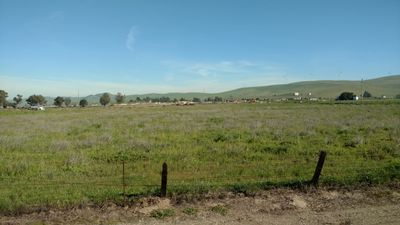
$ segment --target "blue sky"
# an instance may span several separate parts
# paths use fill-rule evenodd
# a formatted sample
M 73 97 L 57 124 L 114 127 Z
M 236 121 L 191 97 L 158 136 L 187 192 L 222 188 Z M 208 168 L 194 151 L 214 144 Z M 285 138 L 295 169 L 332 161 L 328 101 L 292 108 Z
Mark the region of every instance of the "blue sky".
M 169 1 L 80 0 L 0 0 L 0 89 L 4 89 L 12 96 L 20 93 L 26 96 L 32 94 L 76 96 L 79 90 L 81 96 L 104 92 L 132 94 L 156 92 L 217 92 L 247 86 L 260 86 L 306 80 L 368 79 L 391 74 L 400 74 L 400 0 L 321 1 L 193 0 Z

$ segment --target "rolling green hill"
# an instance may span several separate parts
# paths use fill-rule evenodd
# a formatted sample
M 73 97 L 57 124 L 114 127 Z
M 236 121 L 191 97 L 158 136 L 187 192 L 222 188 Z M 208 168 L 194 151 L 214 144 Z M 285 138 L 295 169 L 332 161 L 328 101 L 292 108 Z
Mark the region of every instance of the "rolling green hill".
M 332 80 L 310 81 L 306 81 L 287 84 L 254 87 L 242 88 L 219 93 L 177 93 L 155 94 L 133 95 L 126 96 L 129 99 L 133 99 L 137 97 L 143 98 L 148 96 L 150 98 L 166 96 L 170 97 L 171 99 L 176 98 L 178 99 L 182 97 L 187 99 L 191 99 L 194 97 L 204 98 L 212 96 L 220 96 L 226 98 L 246 98 L 259 97 L 266 98 L 291 94 L 295 92 L 300 92 L 303 96 L 311 92 L 313 97 L 336 98 L 342 92 L 349 91 L 359 95 L 361 90 L 370 92 L 375 97 L 380 97 L 384 95 L 388 97 L 393 97 L 398 94 L 400 94 L 400 75 L 395 75 L 393 76 L 389 76 L 373 79 L 361 81 L 351 81 L 347 80 L 337 81 Z
M 342 92 L 347 91 L 352 92 L 358 95 L 361 93 L 361 90 L 370 92 L 375 97 L 380 97 L 384 95 L 388 97 L 393 97 L 398 94 L 400 94 L 400 75 L 396 75 L 394 76 L 390 76 L 361 81 L 335 81 L 331 80 L 311 81 L 298 82 L 294 83 L 278 85 L 256 87 L 242 88 L 218 94 L 223 97 L 227 97 L 231 96 L 236 97 L 267 97 L 285 95 L 298 92 L 304 95 L 310 93 L 315 97 L 331 98 L 335 98 Z
M 135 100 L 138 96 L 142 99 L 146 97 L 153 98 L 169 97 L 171 99 L 178 99 L 182 98 L 189 99 L 196 97 L 203 99 L 210 97 L 219 96 L 225 98 L 253 98 L 257 97 L 264 98 L 278 98 L 282 96 L 286 96 L 291 95 L 295 92 L 299 92 L 303 96 L 307 95 L 311 93 L 313 97 L 332 98 L 336 98 L 341 92 L 348 91 L 360 95 L 361 90 L 370 92 L 373 97 L 380 97 L 384 95 L 390 98 L 392 98 L 400 93 L 400 75 L 395 75 L 362 81 L 346 80 L 342 80 L 338 81 L 334 80 L 329 80 L 307 81 L 285 84 L 277 85 L 241 88 L 229 91 L 217 93 L 202 93 L 198 92 L 182 93 L 165 93 L 163 94 L 155 93 L 136 95 L 126 95 L 126 101 Z M 80 99 L 86 98 L 89 103 L 98 103 L 99 99 L 102 94 L 97 94 L 79 98 Z M 74 97 L 71 98 L 73 103 L 77 103 L 79 99 Z M 111 96 L 112 102 L 115 102 L 115 95 L 110 94 Z M 53 101 L 53 98 L 47 98 L 50 105 Z

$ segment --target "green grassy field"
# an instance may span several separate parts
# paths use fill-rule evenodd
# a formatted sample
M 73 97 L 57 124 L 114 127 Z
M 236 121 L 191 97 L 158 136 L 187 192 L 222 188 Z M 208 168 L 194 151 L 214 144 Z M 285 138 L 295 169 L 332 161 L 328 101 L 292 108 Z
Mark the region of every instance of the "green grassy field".
M 277 186 L 304 182 L 312 177 L 320 149 L 328 152 L 321 180 L 322 185 L 350 185 L 363 183 L 376 184 L 400 180 L 400 104 L 320 104 L 266 103 L 261 104 L 233 104 L 199 105 L 187 107 L 166 106 L 119 108 L 53 109 L 42 112 L 10 110 L 0 110 L 0 213 L 19 212 L 46 207 L 65 207 L 83 204 L 122 200 L 121 174 L 122 170 L 121 161 L 125 160 L 127 194 L 155 194 L 159 190 L 161 165 L 165 161 L 169 165 L 169 194 L 202 192 L 219 188 L 237 191 L 268 186 Z

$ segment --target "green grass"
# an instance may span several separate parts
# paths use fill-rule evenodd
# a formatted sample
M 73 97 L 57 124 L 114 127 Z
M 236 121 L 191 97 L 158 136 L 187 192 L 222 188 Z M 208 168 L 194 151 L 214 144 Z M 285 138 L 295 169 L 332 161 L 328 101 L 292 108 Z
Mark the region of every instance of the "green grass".
M 221 215 L 225 216 L 228 212 L 228 208 L 226 206 L 222 205 L 219 205 L 212 207 L 211 210 L 212 211 Z
M 159 209 L 152 211 L 150 215 L 150 216 L 155 218 L 158 219 L 163 219 L 169 217 L 176 215 L 175 214 L 174 210 L 170 209 Z
M 187 215 L 188 215 L 192 216 L 197 214 L 198 213 L 198 209 L 196 208 L 190 207 L 186 207 L 188 208 L 185 208 L 181 211 L 184 213 Z
M 129 196 L 155 194 L 159 192 L 161 166 L 164 161 L 169 164 L 168 195 L 200 193 L 222 189 L 240 192 L 247 192 L 273 186 L 297 186 L 303 184 L 312 177 L 320 149 L 328 152 L 321 179 L 322 185 L 380 184 L 400 180 L 400 104 L 318 104 L 266 103 L 262 104 L 234 104 L 200 105 L 189 107 L 156 107 L 61 109 L 52 109 L 41 112 L 5 110 L 0 112 L 0 213 L 14 213 L 49 207 L 64 207 L 90 203 L 101 204 L 107 201 L 123 202 L 122 189 L 122 159 L 125 163 L 127 190 Z

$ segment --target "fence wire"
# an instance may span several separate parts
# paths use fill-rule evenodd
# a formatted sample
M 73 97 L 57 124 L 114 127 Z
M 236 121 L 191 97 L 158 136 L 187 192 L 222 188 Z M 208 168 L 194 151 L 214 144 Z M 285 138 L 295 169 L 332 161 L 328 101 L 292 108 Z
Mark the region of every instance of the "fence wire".
M 120 188 L 123 186 L 122 181 L 124 178 L 126 187 L 149 188 L 154 188 L 159 187 L 161 181 L 153 176 L 151 179 L 146 178 L 146 174 L 131 174 L 135 171 L 129 171 L 124 177 L 120 172 L 119 174 L 96 177 L 68 177 L 62 180 L 58 180 L 44 179 L 31 177 L 23 180 L 8 176 L 0 176 L 0 189 L 6 189 L 20 187 L 51 188 L 60 188 L 70 186 Z M 304 174 L 301 176 L 274 173 L 278 170 L 284 170 L 286 167 L 276 167 L 265 165 L 265 167 L 258 166 L 254 167 L 250 166 L 244 166 L 242 172 L 250 171 L 254 168 L 258 168 L 257 171 L 260 175 L 234 175 L 233 173 L 238 171 L 227 171 L 222 174 L 211 176 L 206 176 L 190 171 L 177 171 L 175 170 L 169 171 L 168 187 L 180 187 L 204 184 L 210 186 L 225 186 L 231 184 L 247 182 L 252 183 L 262 182 L 289 181 L 297 181 L 299 178 L 304 179 Z M 349 166 L 339 165 L 335 167 L 329 166 L 324 167 L 322 173 L 322 177 L 327 176 L 333 177 L 339 174 L 344 177 L 370 173 L 385 169 L 387 164 L 380 166 Z M 306 168 L 309 179 L 311 178 L 314 168 L 307 164 Z M 295 167 L 306 166 L 302 164 L 294 164 Z

